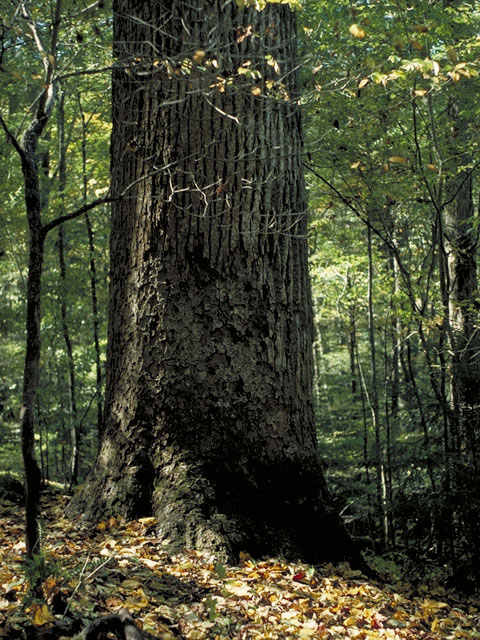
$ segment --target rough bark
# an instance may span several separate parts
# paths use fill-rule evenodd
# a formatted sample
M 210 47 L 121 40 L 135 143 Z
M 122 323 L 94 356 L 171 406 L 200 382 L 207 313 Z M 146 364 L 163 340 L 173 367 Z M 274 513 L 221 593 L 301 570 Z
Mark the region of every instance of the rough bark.
M 455 534 L 452 544 L 452 558 L 457 580 L 471 586 L 476 584 L 480 572 L 478 530 L 480 524 L 479 511 L 479 473 L 480 403 L 479 390 L 480 368 L 480 342 L 477 264 L 478 232 L 473 199 L 473 161 L 470 153 L 467 124 L 460 111 L 465 99 L 458 91 L 452 90 L 447 112 L 450 128 L 445 196 L 446 200 L 444 211 L 448 277 L 448 302 L 449 332 L 451 355 L 450 377 L 453 415 L 455 428 L 451 432 L 452 494 L 450 500 L 452 507 L 452 524 Z
M 41 275 L 43 259 L 43 238 L 39 229 L 31 227 L 30 232 L 29 266 L 27 282 L 26 341 L 22 404 L 20 413 L 22 442 L 22 452 L 24 465 L 26 498 L 26 537 L 27 557 L 32 558 L 34 554 L 40 554 L 41 548 L 39 525 L 39 511 L 41 474 L 35 453 L 35 404 L 38 380 L 40 349 L 40 317 Z
M 243 548 L 255 554 L 278 552 L 301 555 L 311 561 L 354 557 L 354 550 L 332 507 L 317 457 L 312 402 L 312 318 L 307 266 L 305 193 L 302 170 L 302 144 L 295 76 L 295 15 L 287 6 L 270 5 L 262 12 L 238 10 L 235 2 L 148 3 L 137 0 L 117 0 L 114 4 L 115 53 L 120 64 L 113 77 L 112 192 L 126 196 L 112 207 L 111 281 L 104 435 L 96 465 L 86 484 L 70 505 L 70 512 L 98 520 L 111 513 L 133 516 L 155 513 L 159 520 L 159 535 L 173 547 L 200 548 L 230 559 Z M 239 68 L 259 71 L 262 75 L 239 72 Z
M 40 554 L 41 546 L 39 523 L 39 507 L 41 474 L 35 454 L 35 410 L 39 370 L 41 340 L 40 335 L 41 307 L 41 282 L 45 236 L 41 220 L 41 191 L 36 154 L 38 141 L 48 117 L 48 112 L 40 105 L 35 118 L 24 134 L 21 145 L 16 145 L 21 159 L 25 193 L 25 205 L 29 230 L 29 259 L 27 279 L 26 320 L 26 341 L 22 401 L 20 413 L 23 463 L 24 461 L 26 500 L 26 548 L 28 557 L 32 558 L 34 554 Z M 44 98 L 44 106 L 47 101 L 46 92 Z
M 90 283 L 92 307 L 92 324 L 95 356 L 96 378 L 97 429 L 98 441 L 100 441 L 101 433 L 103 426 L 103 395 L 102 391 L 103 387 L 103 378 L 101 358 L 100 337 L 100 317 L 97 290 L 98 280 L 95 253 L 94 230 L 89 215 L 85 212 L 85 221 L 88 238 L 90 262 Z M 78 96 L 79 107 L 82 125 L 82 176 L 83 185 L 82 193 L 84 206 L 87 202 L 87 131 L 88 125 L 83 110 L 80 96 Z
M 456 448 L 468 454 L 476 468 L 477 441 L 480 436 L 480 400 L 478 390 L 478 381 L 480 377 L 480 365 L 478 354 L 480 347 L 478 288 L 476 256 L 478 240 L 477 235 L 472 192 L 473 181 L 471 169 L 461 170 L 453 165 L 451 174 L 447 180 L 446 188 L 445 225 L 449 280 L 449 315 L 451 328 L 452 366 L 451 375 L 454 407 L 458 414 L 458 440 Z M 457 154 L 455 164 L 459 165 L 471 162 L 470 158 Z M 455 111 L 456 107 L 453 102 L 449 109 Z M 457 133 L 456 138 L 458 134 L 457 125 L 453 128 Z M 450 116 L 454 120 L 454 112 Z
M 80 429 L 77 412 L 75 362 L 73 349 L 67 317 L 67 266 L 65 258 L 66 251 L 65 230 L 63 225 L 58 225 L 58 240 L 57 244 L 60 275 L 60 301 L 61 325 L 65 346 L 65 353 L 68 367 L 70 428 L 71 449 L 69 471 L 69 481 L 70 487 L 76 486 L 78 479 L 80 443 Z M 64 111 L 65 93 L 61 90 L 58 102 L 58 128 L 59 142 L 58 179 L 58 191 L 60 198 L 60 214 L 65 215 L 65 191 L 67 179 L 67 143 L 65 137 L 65 115 Z

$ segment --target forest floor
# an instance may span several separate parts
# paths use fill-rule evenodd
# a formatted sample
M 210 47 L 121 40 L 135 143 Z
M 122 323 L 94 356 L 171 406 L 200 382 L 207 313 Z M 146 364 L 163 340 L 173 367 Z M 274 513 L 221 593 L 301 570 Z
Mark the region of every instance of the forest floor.
M 480 599 L 463 597 L 438 585 L 422 585 L 414 587 L 405 581 L 387 585 L 367 579 L 347 565 L 311 567 L 300 563 L 287 563 L 278 559 L 256 561 L 245 555 L 238 566 L 224 566 L 198 553 L 168 556 L 155 537 L 155 521 L 152 517 L 130 522 L 120 522 L 113 518 L 94 527 L 82 527 L 63 516 L 66 497 L 43 497 L 45 571 L 42 584 L 43 599 L 32 600 L 25 574 L 25 551 L 22 509 L 14 505 L 0 504 L 0 639 L 54 640 L 66 637 L 84 638 L 85 628 L 101 616 L 127 608 L 145 638 L 203 640 L 239 639 L 250 640 L 303 638 L 371 640 L 375 639 L 438 640 L 480 639 Z M 33 573 L 39 568 L 30 566 Z

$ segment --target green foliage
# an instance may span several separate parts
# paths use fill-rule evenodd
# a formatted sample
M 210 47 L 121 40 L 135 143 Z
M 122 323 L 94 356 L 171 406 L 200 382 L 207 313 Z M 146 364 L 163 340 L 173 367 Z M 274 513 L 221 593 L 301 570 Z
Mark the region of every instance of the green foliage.
M 48 578 L 54 577 L 58 577 L 62 575 L 62 569 L 58 563 L 51 554 L 43 553 L 35 554 L 30 558 L 26 558 L 24 562 L 24 574 L 29 586 L 28 590 L 25 595 L 24 602 L 27 607 L 33 600 L 38 597 L 38 586 Z
M 449 284 L 442 286 L 442 262 L 449 240 L 442 227 L 448 201 L 445 185 L 472 171 L 474 179 L 474 198 L 478 198 L 476 158 L 479 150 L 478 65 L 478 31 L 480 15 L 474 2 L 433 3 L 421 0 L 415 3 L 379 2 L 310 2 L 301 16 L 304 54 L 308 64 L 303 65 L 307 168 L 311 208 L 311 260 L 317 334 L 315 355 L 317 364 L 316 388 L 320 446 L 330 482 L 342 506 L 348 527 L 367 545 L 380 549 L 382 523 L 378 511 L 380 499 L 375 481 L 381 465 L 385 471 L 385 502 L 391 526 L 387 545 L 400 545 L 420 563 L 428 556 L 456 564 L 470 565 L 467 538 L 475 545 L 471 530 L 477 520 L 464 504 L 480 505 L 474 488 L 455 498 L 452 473 L 458 486 L 465 486 L 456 462 L 462 453 L 453 451 L 456 418 L 449 408 L 455 354 L 448 336 Z M 375 397 L 379 399 L 380 445 L 383 461 L 379 461 L 371 404 Z M 370 289 L 373 300 L 374 347 L 372 351 L 367 303 Z M 368 272 L 366 227 L 370 228 L 373 242 L 372 275 Z M 464 223 L 475 230 L 478 218 L 475 214 Z M 475 310 L 475 300 L 462 303 Z M 422 557 L 415 553 L 418 548 L 426 549 Z M 376 384 L 373 375 L 373 361 L 377 370 Z M 452 120 L 452 104 L 458 110 Z M 465 461 L 467 473 L 475 473 Z
M 108 265 L 108 210 L 105 206 L 90 213 L 95 249 L 91 257 L 84 217 L 66 226 L 66 281 L 60 279 L 56 231 L 48 235 L 45 250 L 43 288 L 42 353 L 37 410 L 39 427 L 37 447 L 44 477 L 64 480 L 68 472 L 70 432 L 74 418 L 69 398 L 68 366 L 62 327 L 60 300 L 64 297 L 75 365 L 77 400 L 77 426 L 83 434 L 82 476 L 86 471 L 96 447 L 97 419 L 95 411 L 97 389 L 93 340 L 90 259 L 94 257 L 96 263 L 101 347 L 105 350 Z M 58 112 L 54 111 L 46 127 L 38 149 L 43 205 L 42 218 L 45 223 L 105 194 L 108 190 L 110 113 L 108 96 L 110 71 L 99 72 L 110 65 L 111 34 L 109 6 L 79 11 L 75 4 L 64 2 L 59 34 L 58 53 L 55 60 L 56 82 L 64 95 L 66 163 L 66 185 L 62 196 L 59 187 L 59 127 Z M 0 292 L 3 303 L 0 324 L 0 346 L 4 356 L 0 365 L 0 461 L 2 469 L 20 470 L 18 414 L 21 400 L 27 259 L 27 229 L 24 206 L 23 182 L 19 158 L 12 145 L 2 144 L 0 148 L 1 173 Z M 43 82 L 44 73 L 42 56 L 27 20 L 22 19 L 15 7 L 2 1 L 0 33 L 2 56 L 0 114 L 11 132 L 20 139 L 29 121 Z M 50 16 L 50 10 L 41 3 L 31 7 L 31 17 L 36 26 L 38 39 L 48 44 L 50 23 L 42 17 Z

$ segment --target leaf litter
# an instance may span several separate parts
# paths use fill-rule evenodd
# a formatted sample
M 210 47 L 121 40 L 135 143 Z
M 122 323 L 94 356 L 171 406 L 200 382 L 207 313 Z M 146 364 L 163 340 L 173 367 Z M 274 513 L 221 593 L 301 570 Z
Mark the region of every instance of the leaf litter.
M 280 559 L 256 560 L 243 553 L 238 566 L 226 566 L 199 552 L 189 552 L 169 557 L 155 534 L 156 519 L 148 518 L 125 522 L 112 517 L 93 528 L 72 523 L 63 516 L 66 497 L 43 498 L 43 517 L 45 521 L 44 552 L 47 571 L 42 583 L 43 600 L 31 600 L 25 575 L 25 551 L 22 510 L 6 504 L 0 507 L 0 638 L 43 640 L 67 638 L 81 639 L 86 626 L 100 616 L 128 610 L 145 637 L 163 640 L 281 640 L 285 639 L 426 640 L 480 640 L 480 599 L 463 597 L 438 585 L 423 585 L 416 590 L 406 582 L 384 585 L 366 578 L 346 564 L 312 567 L 299 563 L 288 563 Z

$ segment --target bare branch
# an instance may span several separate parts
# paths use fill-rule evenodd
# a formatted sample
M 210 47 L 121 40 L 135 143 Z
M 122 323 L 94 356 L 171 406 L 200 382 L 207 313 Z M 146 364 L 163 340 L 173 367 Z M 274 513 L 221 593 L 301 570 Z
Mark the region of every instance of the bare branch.
M 86 7 L 82 9 L 71 17 L 75 18 L 89 12 L 90 11 L 92 11 L 97 8 L 103 8 L 104 4 L 104 0 L 96 0 L 96 1 Z
M 116 66 L 108 66 L 100 68 L 87 69 L 83 69 L 62 74 L 55 76 L 55 81 L 61 81 L 69 78 L 87 75 L 92 75 L 104 73 L 112 71 L 115 69 L 126 69 L 130 67 L 124 66 L 114 65 Z
M 30 30 L 32 34 L 39 53 L 42 59 L 42 63 L 44 67 L 46 73 L 48 73 L 48 57 L 38 32 L 37 26 L 34 21 L 30 16 L 23 1 L 20 5 L 22 10 L 22 17 L 27 23 Z
M 50 56 L 54 56 L 48 58 L 49 65 L 47 83 L 51 82 L 56 64 L 56 59 L 58 38 L 61 21 L 61 16 L 62 0 L 57 0 L 55 7 L 55 14 L 54 21 L 52 27 L 52 32 L 50 44 Z
M 106 198 L 95 200 L 88 204 L 83 206 L 71 213 L 60 216 L 42 226 L 42 233 L 44 237 L 53 229 L 67 221 L 77 218 L 92 209 L 105 204 L 113 202 L 119 199 L 119 197 L 106 197 Z
M 0 114 L 0 124 L 4 131 L 8 139 L 11 143 L 23 161 L 25 158 L 25 153 L 14 134 L 10 130 Z

